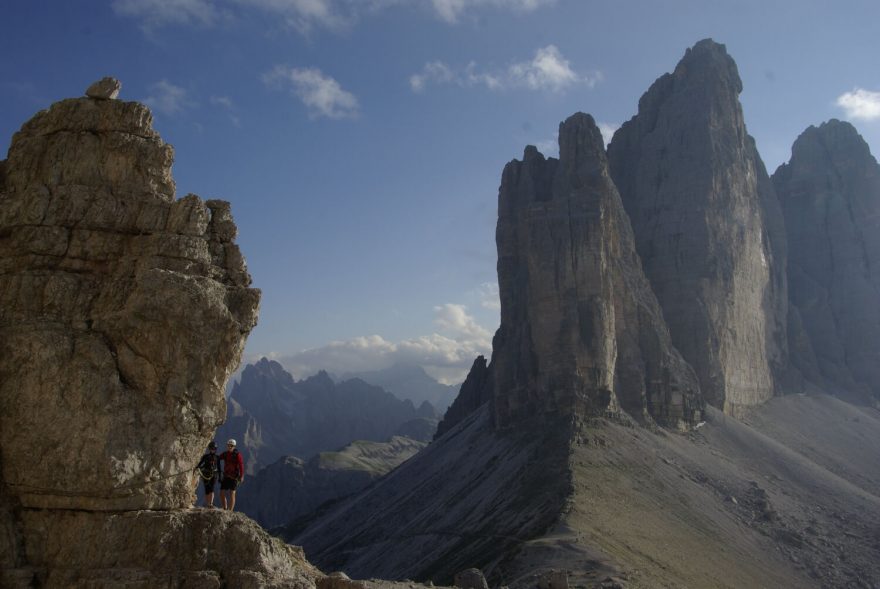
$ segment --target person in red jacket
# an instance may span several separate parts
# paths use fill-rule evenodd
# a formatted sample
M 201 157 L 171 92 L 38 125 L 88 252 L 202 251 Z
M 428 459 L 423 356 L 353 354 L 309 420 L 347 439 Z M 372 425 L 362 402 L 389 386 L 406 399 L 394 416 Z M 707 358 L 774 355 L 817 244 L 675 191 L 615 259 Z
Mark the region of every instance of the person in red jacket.
M 227 450 L 220 455 L 218 459 L 222 462 L 221 501 L 223 509 L 234 510 L 237 486 L 243 481 L 244 475 L 244 462 L 241 454 L 236 448 L 236 439 L 229 439 L 227 443 Z

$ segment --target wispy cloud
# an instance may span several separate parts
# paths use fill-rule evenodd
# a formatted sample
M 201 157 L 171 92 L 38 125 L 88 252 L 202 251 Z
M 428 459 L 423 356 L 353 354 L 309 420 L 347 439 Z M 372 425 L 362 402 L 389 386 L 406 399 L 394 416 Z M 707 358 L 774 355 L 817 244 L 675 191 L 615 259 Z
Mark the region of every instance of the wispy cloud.
M 315 29 L 341 30 L 353 26 L 365 15 L 396 7 L 422 6 L 426 10 L 433 12 L 439 19 L 450 24 L 458 23 L 466 15 L 483 9 L 504 10 L 522 13 L 530 12 L 542 6 L 553 4 L 556 0 L 112 0 L 113 11 L 119 16 L 137 19 L 146 31 L 167 25 L 180 25 L 191 24 L 211 26 L 220 22 L 233 22 L 244 13 L 250 11 L 269 16 L 275 21 L 292 28 L 303 34 L 309 34 Z
M 843 94 L 837 98 L 836 104 L 844 110 L 848 118 L 867 120 L 875 120 L 880 119 L 880 92 L 871 91 L 856 87 L 851 91 Z
M 167 115 L 172 116 L 196 105 L 196 103 L 189 99 L 187 90 L 179 86 L 175 85 L 164 79 L 150 86 L 151 95 L 141 100 L 154 110 Z
M 143 28 L 147 30 L 157 27 L 170 24 L 193 24 L 209 26 L 218 21 L 222 13 L 215 3 L 208 0 L 113 0 L 111 6 L 115 13 L 121 16 L 130 17 L 140 20 Z
M 602 72 L 577 73 L 554 44 L 537 50 L 531 60 L 515 63 L 504 69 L 496 71 L 481 71 L 476 62 L 471 62 L 466 66 L 457 70 L 442 61 L 434 61 L 426 63 L 421 72 L 411 75 L 409 81 L 411 89 L 416 93 L 425 91 L 429 85 L 439 85 L 450 84 L 462 87 L 484 86 L 491 90 L 500 90 L 512 88 L 524 88 L 537 91 L 561 92 L 574 85 L 583 84 L 592 87 L 602 80 Z
M 499 286 L 497 282 L 486 282 L 481 284 L 478 290 L 480 298 L 480 305 L 485 309 L 496 311 L 500 311 Z
M 230 120 L 235 127 L 241 127 L 241 123 L 240 119 L 236 113 L 236 108 L 231 98 L 227 96 L 220 96 L 212 95 L 209 99 L 210 103 L 225 110 Z
M 392 342 L 378 335 L 373 335 L 332 342 L 322 347 L 305 350 L 292 355 L 273 355 L 298 378 L 303 378 L 323 369 L 336 374 L 377 370 L 399 363 L 419 364 L 431 373 L 451 384 L 461 382 L 477 355 L 488 355 L 491 351 L 491 334 L 476 322 L 463 305 L 449 303 L 434 307 L 434 321 L 438 332 L 398 342 Z
M 452 24 L 457 23 L 465 13 L 481 8 L 491 7 L 491 8 L 521 12 L 529 12 L 543 6 L 555 3 L 555 0 L 431 0 L 435 13 L 443 20 Z
M 357 98 L 351 93 L 343 89 L 339 83 L 331 77 L 324 74 L 318 68 L 292 68 L 279 65 L 269 72 L 263 75 L 264 82 L 269 85 L 286 85 L 294 95 L 298 97 L 308 109 L 311 118 L 324 117 L 336 119 L 357 117 L 359 110 L 359 104 Z

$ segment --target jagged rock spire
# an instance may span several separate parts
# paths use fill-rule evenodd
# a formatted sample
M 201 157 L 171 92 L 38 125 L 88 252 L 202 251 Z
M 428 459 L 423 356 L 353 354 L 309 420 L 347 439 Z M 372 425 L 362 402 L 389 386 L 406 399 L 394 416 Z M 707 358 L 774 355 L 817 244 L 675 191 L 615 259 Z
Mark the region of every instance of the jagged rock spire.
M 502 324 L 495 338 L 491 365 L 495 422 L 500 427 L 536 417 L 563 420 L 625 410 L 641 419 L 649 415 L 668 424 L 690 421 L 699 409 L 698 387 L 690 369 L 672 347 L 658 307 L 639 265 L 628 220 L 608 171 L 602 136 L 591 116 L 578 112 L 559 126 L 560 158 L 545 159 L 534 147 L 527 147 L 522 161 L 512 161 L 504 169 L 499 196 L 499 217 L 496 234 Z
M 784 228 L 777 199 L 752 139 L 747 134 L 738 97 L 743 87 L 734 62 L 722 45 L 707 38 L 689 49 L 671 74 L 662 75 L 639 100 L 639 113 L 616 132 L 608 150 L 612 173 L 630 217 L 644 268 L 659 301 L 676 347 L 695 369 L 706 400 L 732 414 L 771 398 L 787 370 L 785 251 Z
M 779 167 L 772 177 L 784 209 L 790 253 L 788 272 L 792 312 L 806 335 L 793 358 L 802 371 L 825 385 L 830 392 L 852 392 L 868 394 L 880 401 L 880 167 L 853 126 L 846 122 L 831 120 L 817 127 L 811 126 L 794 141 L 790 162 Z

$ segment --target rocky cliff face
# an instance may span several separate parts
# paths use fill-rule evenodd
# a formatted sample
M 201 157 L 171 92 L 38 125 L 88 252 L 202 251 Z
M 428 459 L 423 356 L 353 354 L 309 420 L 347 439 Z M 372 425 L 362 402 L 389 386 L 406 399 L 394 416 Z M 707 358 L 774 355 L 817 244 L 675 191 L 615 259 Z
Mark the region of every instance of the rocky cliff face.
M 573 445 L 590 443 L 590 428 L 608 416 L 631 425 L 628 415 L 645 424 L 686 425 L 701 415 L 702 404 L 695 375 L 672 346 L 658 306 L 639 264 L 629 224 L 609 174 L 601 135 L 592 118 L 579 112 L 560 125 L 560 159 L 547 159 L 530 146 L 522 159 L 506 166 L 499 195 L 498 245 L 502 322 L 494 341 L 492 363 L 478 358 L 444 421 L 443 432 L 428 448 L 355 498 L 340 503 L 305 529 L 293 524 L 284 533 L 324 567 L 341 567 L 354 574 L 446 580 L 464 567 L 485 567 L 497 581 L 506 583 L 523 546 L 546 533 L 566 510 L 573 491 L 570 459 Z
M 806 335 L 794 358 L 805 373 L 816 369 L 818 378 L 833 391 L 865 394 L 880 400 L 880 167 L 864 141 L 849 123 L 833 120 L 816 127 L 809 127 L 793 144 L 791 161 L 778 169 L 772 176 L 784 210 L 790 252 L 788 272 L 792 310 Z
M 245 337 L 256 321 L 259 292 L 249 288 L 250 278 L 234 240 L 236 229 L 225 201 L 203 201 L 192 194 L 176 202 L 171 174 L 172 150 L 152 129 L 150 111 L 140 104 L 84 98 L 63 101 L 36 115 L 14 136 L 6 165 L 7 176 L 0 204 L 0 367 L 0 449 L 3 454 L 3 479 L 25 506 L 94 509 L 166 508 L 184 506 L 191 496 L 186 473 L 224 417 L 223 384 L 239 358 Z M 74 480 L 57 473 L 78 473 Z
M 485 358 L 481 355 L 474 362 L 455 400 L 447 410 L 443 418 L 438 425 L 435 435 L 437 439 L 492 398 L 491 397 L 494 388 L 491 382 L 491 372 Z
M 609 172 L 602 138 L 591 116 L 577 113 L 559 126 L 560 159 L 545 159 L 533 146 L 526 149 L 523 161 L 510 162 L 504 170 L 499 196 L 499 217 L 496 234 L 502 322 L 493 344 L 492 377 L 495 424 L 502 428 L 536 416 L 566 419 L 601 415 L 623 409 L 639 420 L 650 418 L 671 425 L 690 423 L 700 411 L 699 388 L 692 371 L 672 345 L 658 305 L 640 265 L 629 223 Z
M 265 358 L 245 368 L 240 382 L 235 384 L 229 400 L 229 414 L 227 422 L 217 432 L 218 439 L 236 438 L 244 452 L 248 472 L 253 473 L 284 456 L 292 455 L 307 460 L 319 452 L 337 450 L 356 440 L 386 441 L 392 436 L 405 432 L 429 441 L 438 423 L 429 404 L 417 409 L 410 400 L 403 401 L 380 388 L 356 379 L 336 383 L 324 372 L 298 382 L 278 363 Z
M 188 196 L 175 201 L 171 174 L 172 150 L 152 128 L 151 113 L 143 105 L 98 97 L 65 100 L 34 116 L 12 140 L 0 194 L 0 493 L 0 547 L 3 553 L 0 582 L 3 587 L 313 586 L 316 573 L 296 550 L 271 539 L 242 515 L 186 512 L 175 509 L 190 506 L 193 488 L 192 467 L 225 415 L 223 387 L 257 318 L 259 292 L 249 287 L 250 279 L 234 239 L 236 231 L 227 203 Z M 215 557 L 221 537 L 230 559 Z
M 688 50 L 673 72 L 660 77 L 640 99 L 638 114 L 617 131 L 607 151 L 613 176 L 631 221 L 643 266 L 661 306 L 675 345 L 696 371 L 706 400 L 730 414 L 770 399 L 787 369 L 785 250 L 784 227 L 773 188 L 751 138 L 747 134 L 738 97 L 743 88 L 735 64 L 722 45 L 706 39 Z

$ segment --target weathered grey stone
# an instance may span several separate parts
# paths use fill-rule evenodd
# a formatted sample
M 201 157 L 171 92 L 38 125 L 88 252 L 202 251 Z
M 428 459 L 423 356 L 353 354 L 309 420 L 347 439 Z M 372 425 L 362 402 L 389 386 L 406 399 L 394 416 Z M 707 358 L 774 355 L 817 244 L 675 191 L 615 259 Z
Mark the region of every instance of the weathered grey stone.
M 90 85 L 86 91 L 86 96 L 91 98 L 108 100 L 117 98 L 121 89 L 122 83 L 118 80 L 111 77 L 105 77 Z
M 690 423 L 700 411 L 699 389 L 692 371 L 673 348 L 660 309 L 639 264 L 629 222 L 609 173 L 602 137 L 591 116 L 577 113 L 559 126 L 560 159 L 546 159 L 533 147 L 527 147 L 522 162 L 514 161 L 505 166 L 499 196 L 499 217 L 496 234 L 502 323 L 493 343 L 492 374 L 496 426 L 503 427 L 533 417 L 563 418 L 598 416 L 623 409 L 641 421 L 649 416 L 671 426 Z
M 445 414 L 443 420 L 439 423 L 434 437 L 438 438 L 491 399 L 493 388 L 490 381 L 491 375 L 485 357 L 479 356 L 474 362 L 465 380 L 462 384 L 458 395 Z
M 477 568 L 469 568 L 456 574 L 454 578 L 454 586 L 460 589 L 488 589 L 488 584 L 481 570 Z
M 23 510 L 21 527 L 27 542 L 25 563 L 0 570 L 0 586 L 16 589 L 29 587 L 109 589 L 123 587 L 142 589 L 164 587 L 313 589 L 321 573 L 307 562 L 300 548 L 288 545 L 267 535 L 255 522 L 240 514 L 219 510 L 134 511 L 114 514 L 63 510 Z
M 259 292 L 252 288 L 241 256 L 230 242 L 235 232 L 226 205 L 208 205 L 192 194 L 175 203 L 171 173 L 172 149 L 152 130 L 150 113 L 142 104 L 82 99 L 65 100 L 38 114 L 14 136 L 7 161 L 7 181 L 0 196 L 0 376 L 0 447 L 3 482 L 25 507 L 105 510 L 183 507 L 191 501 L 190 469 L 225 414 L 224 383 L 238 362 L 247 334 L 256 322 Z
M 723 46 L 707 39 L 688 50 L 673 72 L 660 77 L 639 100 L 639 114 L 623 125 L 615 134 L 608 151 L 612 174 L 632 223 L 638 251 L 646 273 L 661 306 L 675 345 L 696 371 L 706 400 L 729 413 L 738 414 L 746 407 L 762 403 L 774 395 L 778 382 L 787 370 L 785 251 L 782 219 L 772 187 L 751 138 L 747 135 L 738 96 L 743 88 L 735 65 Z
M 849 123 L 833 120 L 816 127 L 809 127 L 794 143 L 790 162 L 779 167 L 773 177 L 785 214 L 790 253 L 788 268 L 791 304 L 798 332 L 803 334 L 793 359 L 800 368 L 833 392 L 866 394 L 880 400 L 880 167 L 864 141 Z

